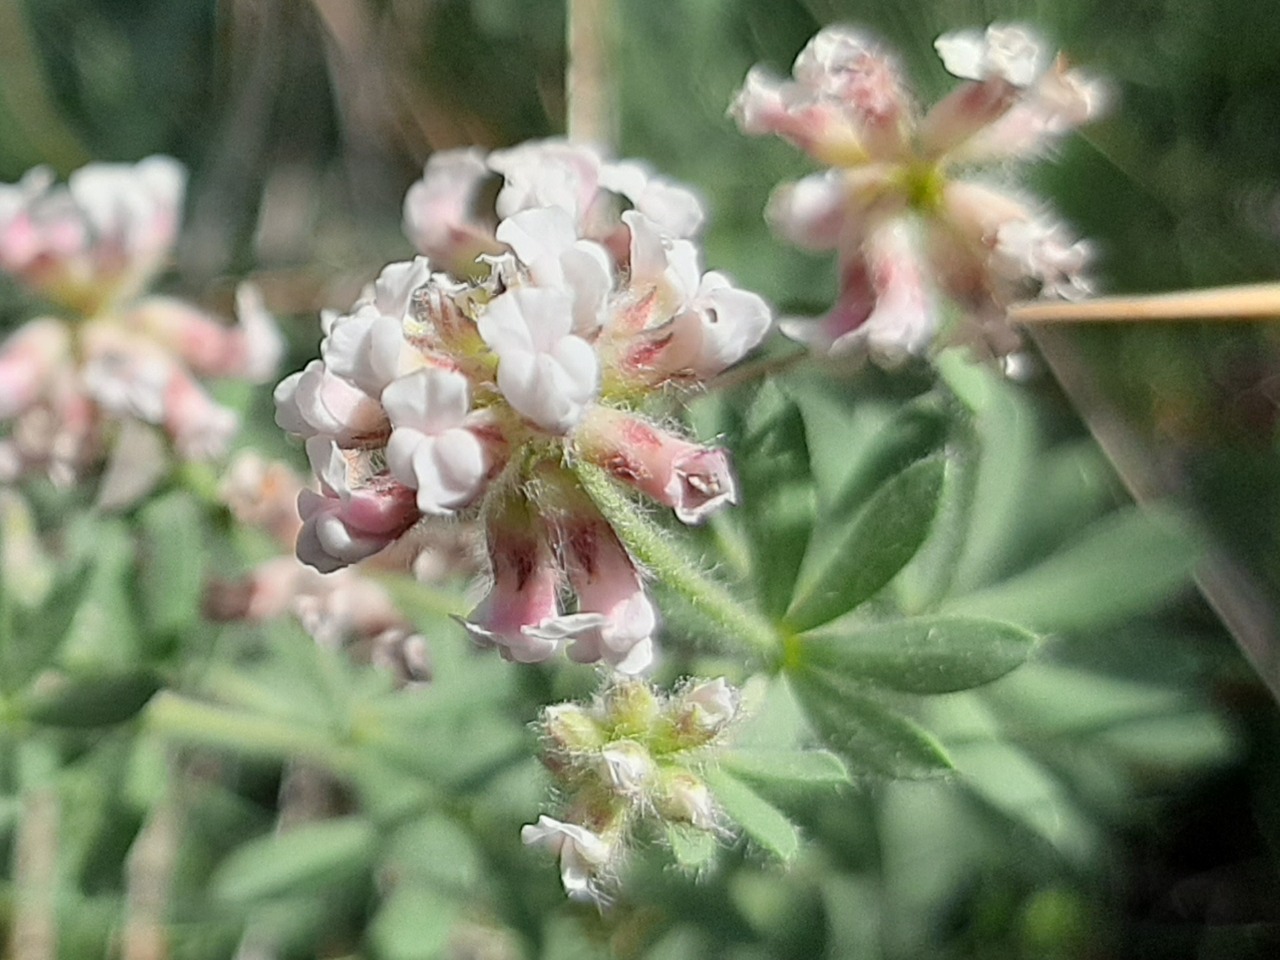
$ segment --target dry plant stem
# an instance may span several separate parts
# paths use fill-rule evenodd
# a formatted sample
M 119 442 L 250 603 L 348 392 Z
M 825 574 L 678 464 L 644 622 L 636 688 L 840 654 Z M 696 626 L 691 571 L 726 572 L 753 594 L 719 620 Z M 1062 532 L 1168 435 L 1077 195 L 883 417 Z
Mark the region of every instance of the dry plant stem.
M 1008 311 L 1011 322 L 1027 325 L 1090 322 L 1132 322 L 1226 320 L 1280 320 L 1280 283 L 1259 284 L 1173 292 L 1163 294 L 1093 298 L 1077 302 L 1047 301 L 1024 302 L 1012 305 Z
M 126 864 L 127 888 L 123 937 L 122 960 L 164 960 L 170 955 L 167 931 L 167 908 L 177 852 L 181 838 L 181 819 L 176 796 L 172 792 L 156 806 L 131 847 Z
M 23 795 L 21 817 L 14 847 L 12 872 L 15 890 L 12 923 L 7 955 L 15 960 L 57 960 L 57 931 L 56 898 L 59 833 L 59 803 L 56 791 L 51 787 L 39 787 Z
M 612 0 L 567 0 L 566 134 L 570 141 L 598 146 L 607 153 L 611 152 L 617 141 L 617 108 L 613 69 L 617 61 L 616 26 Z

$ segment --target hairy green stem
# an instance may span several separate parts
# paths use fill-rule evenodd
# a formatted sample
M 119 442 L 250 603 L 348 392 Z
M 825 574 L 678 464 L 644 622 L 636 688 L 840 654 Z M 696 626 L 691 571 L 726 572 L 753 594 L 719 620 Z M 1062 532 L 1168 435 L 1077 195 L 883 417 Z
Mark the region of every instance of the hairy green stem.
M 580 462 L 574 469 L 582 485 L 633 555 L 664 583 L 684 598 L 702 615 L 721 627 L 727 637 L 737 638 L 753 654 L 764 657 L 772 663 L 781 658 L 782 640 L 774 626 L 733 595 L 721 584 L 709 576 L 700 564 L 675 545 L 665 533 L 643 516 L 615 482 L 600 468 Z

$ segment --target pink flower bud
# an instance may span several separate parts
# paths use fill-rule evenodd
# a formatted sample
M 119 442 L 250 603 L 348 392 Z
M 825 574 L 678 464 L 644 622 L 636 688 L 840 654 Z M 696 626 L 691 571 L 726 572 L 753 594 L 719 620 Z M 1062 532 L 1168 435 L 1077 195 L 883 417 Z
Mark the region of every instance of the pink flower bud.
M 491 228 L 475 218 L 475 208 L 482 185 L 489 173 L 481 151 L 472 148 L 435 152 L 427 162 L 422 179 L 412 185 L 406 195 L 403 210 L 403 229 L 415 248 L 456 275 L 467 275 L 480 254 L 497 252 L 501 247 L 492 237 Z
M 297 558 L 325 574 L 377 553 L 406 533 L 420 518 L 413 491 L 384 474 L 365 478 L 354 484 L 350 483 L 348 462 L 336 445 L 320 436 L 307 440 L 307 452 L 321 485 L 320 493 L 304 489 L 298 496 L 298 512 L 303 522 L 297 540 Z
M 596 408 L 576 434 L 581 454 L 606 470 L 615 477 L 674 510 L 682 522 L 695 524 L 723 505 L 737 502 L 737 489 L 726 452 L 684 440 L 635 416 L 606 408 Z
M 506 659 L 527 663 L 545 661 L 558 650 L 563 640 L 539 629 L 557 617 L 559 574 L 542 524 L 529 516 L 527 503 L 517 501 L 508 504 L 489 522 L 488 545 L 493 581 L 487 596 L 463 624 L 474 640 L 483 646 L 498 646 Z

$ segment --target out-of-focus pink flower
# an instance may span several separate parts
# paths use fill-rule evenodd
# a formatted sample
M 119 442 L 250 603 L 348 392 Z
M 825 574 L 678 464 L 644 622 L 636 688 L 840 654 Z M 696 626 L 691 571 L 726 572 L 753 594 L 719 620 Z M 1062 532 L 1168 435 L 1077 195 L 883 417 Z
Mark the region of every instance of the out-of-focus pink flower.
M 1004 353 L 1016 339 L 1002 319 L 1008 302 L 1028 295 L 1076 296 L 1086 291 L 1087 246 L 1075 241 L 1039 204 L 994 186 L 950 179 L 955 167 L 1036 156 L 1074 128 L 1098 116 L 1106 100 L 1102 84 L 1049 55 L 1034 32 L 1020 25 L 994 25 L 983 31 L 965 31 L 941 37 L 935 44 L 947 70 L 965 81 L 920 117 L 907 93 L 894 58 L 872 39 L 846 26 L 822 29 L 797 57 L 791 79 L 777 79 L 761 68 L 753 68 L 729 110 L 745 133 L 780 135 L 832 169 L 777 188 L 765 214 L 778 235 L 805 249 L 836 251 L 840 261 L 840 293 L 833 310 L 815 321 L 784 321 L 782 331 L 822 351 L 858 350 L 891 363 L 929 348 L 939 327 L 937 295 L 957 303 L 969 320 L 948 334 Z
M 476 275 L 476 257 L 502 252 L 506 241 L 495 233 L 499 222 L 526 210 L 556 208 L 568 213 L 577 236 L 598 242 L 620 258 L 626 247 L 625 232 L 618 217 L 621 203 L 643 213 L 674 237 L 694 236 L 704 218 L 699 199 L 690 189 L 653 173 L 645 164 L 632 160 L 606 161 L 593 148 L 556 139 L 533 141 L 486 155 L 473 148 L 436 152 L 427 163 L 423 178 L 411 187 L 404 202 L 404 230 L 413 246 L 454 276 Z M 493 209 L 479 208 L 489 179 L 500 183 Z
M 34 169 L 17 185 L 0 185 L 0 268 L 62 311 L 62 319 L 42 318 L 18 330 L 0 348 L 5 386 L 0 388 L 0 419 L 12 420 L 4 448 L 5 473 L 13 478 L 41 469 L 60 483 L 69 483 L 110 450 L 116 436 L 137 435 L 138 421 L 163 428 L 181 458 L 205 459 L 223 454 L 237 423 L 234 413 L 216 404 L 195 377 L 235 378 L 262 383 L 274 374 L 284 343 L 256 288 L 242 284 L 236 296 L 237 325 L 228 326 L 190 304 L 170 297 L 141 295 L 166 260 L 178 230 L 186 173 L 175 160 L 157 155 L 135 164 L 91 164 L 73 173 L 65 186 L 57 185 L 48 170 Z M 119 420 L 129 421 L 121 431 L 111 428 Z

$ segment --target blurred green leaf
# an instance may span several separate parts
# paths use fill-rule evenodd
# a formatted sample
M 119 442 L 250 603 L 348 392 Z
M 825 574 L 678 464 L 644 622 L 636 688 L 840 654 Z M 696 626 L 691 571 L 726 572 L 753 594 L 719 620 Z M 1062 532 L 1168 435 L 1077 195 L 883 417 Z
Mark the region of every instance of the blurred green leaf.
M 944 616 L 926 616 L 870 625 L 830 626 L 816 633 L 803 634 L 797 640 L 801 670 L 831 674 L 835 678 L 916 694 L 938 694 L 976 687 L 1003 676 L 1024 662 L 1038 642 L 1036 636 L 1014 625 L 992 620 Z
M 704 779 L 726 814 L 741 827 L 745 834 L 761 846 L 785 861 L 795 856 L 799 849 L 800 841 L 797 829 L 786 816 L 726 770 L 713 768 L 705 772 Z
M 946 463 L 940 456 L 919 461 L 882 484 L 836 539 L 834 549 L 819 551 L 814 557 L 807 554 L 785 622 L 794 631 L 804 631 L 828 622 L 854 608 L 884 587 L 908 562 L 926 538 L 937 508 Z
M 249 841 L 232 852 L 220 865 L 212 881 L 213 894 L 222 901 L 249 906 L 265 898 L 296 895 L 318 891 L 361 873 L 371 865 L 377 848 L 377 831 L 369 821 L 354 816 L 318 822 L 305 823 L 283 832 Z
M 714 859 L 718 851 L 716 837 L 708 831 L 696 828 L 688 824 L 668 823 L 666 827 L 666 841 L 677 864 L 685 870 L 695 871 L 708 866 Z
M 176 633 L 191 625 L 198 618 L 203 587 L 204 542 L 202 517 L 198 504 L 185 492 L 174 491 L 150 502 L 138 512 L 141 527 L 138 583 L 142 601 L 144 622 L 154 634 Z
M 369 929 L 370 942 L 379 960 L 428 960 L 445 955 L 453 925 L 461 911 L 461 904 L 454 898 L 433 887 L 411 883 L 399 883 L 381 903 Z
M 91 727 L 112 725 L 130 719 L 140 711 L 161 686 L 160 678 L 147 668 L 121 672 L 74 675 L 42 676 L 35 689 L 24 698 L 21 709 L 24 716 L 33 723 L 50 726 L 69 727 Z
M 869 774 L 899 778 L 925 778 L 947 773 L 951 768 L 951 761 L 941 744 L 917 723 L 872 694 L 852 684 L 835 685 L 820 675 L 801 672 L 790 676 L 797 696 L 821 739 L 847 761 L 852 774 Z
M 943 610 L 948 613 L 1011 620 L 1043 632 L 1082 630 L 1119 622 L 1147 611 L 1187 585 L 1199 553 L 1197 538 L 1186 522 L 1173 511 L 1133 507 L 1119 511 L 1089 528 L 1081 537 L 1029 570 L 982 590 L 947 601 Z
M 441 891 L 464 894 L 480 881 L 484 866 L 482 853 L 473 839 L 458 823 L 441 814 L 434 813 L 418 818 L 395 831 L 389 845 L 389 855 L 386 862 L 394 866 L 397 876 L 410 880 L 417 887 L 431 887 Z

